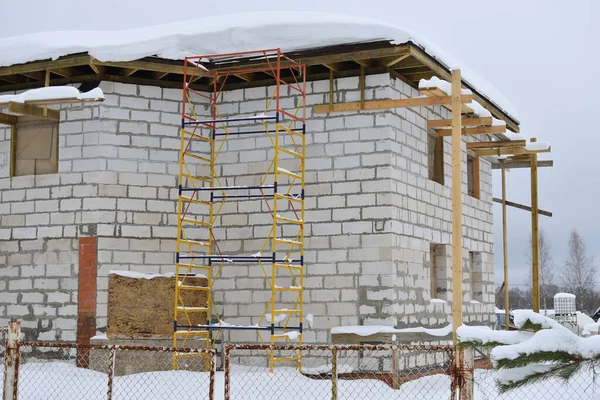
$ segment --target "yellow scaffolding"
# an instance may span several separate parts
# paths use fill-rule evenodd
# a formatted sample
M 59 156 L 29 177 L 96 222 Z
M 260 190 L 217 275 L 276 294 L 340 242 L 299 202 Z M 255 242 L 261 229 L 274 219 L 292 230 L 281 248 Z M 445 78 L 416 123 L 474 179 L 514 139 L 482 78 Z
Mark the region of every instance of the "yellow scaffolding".
M 208 349 L 215 344 L 224 330 L 245 330 L 256 331 L 259 341 L 266 343 L 261 333 L 269 333 L 269 343 L 302 344 L 304 258 L 306 119 L 306 66 L 288 58 L 278 49 L 191 57 L 185 58 L 180 152 L 179 189 L 177 213 L 176 277 L 174 313 L 174 347 L 186 347 L 191 339 L 201 340 Z M 214 300 L 213 289 L 226 264 L 248 264 L 260 269 L 271 292 L 270 299 L 255 324 L 243 326 L 227 323 Z M 219 245 L 219 234 L 226 235 L 219 222 L 226 201 L 244 201 L 251 199 L 261 199 L 272 221 L 272 226 L 260 249 L 255 254 L 224 254 Z M 227 142 L 244 135 L 262 135 L 268 139 L 273 156 L 258 185 L 226 185 L 222 170 L 218 173 L 220 155 L 227 151 Z M 264 73 L 274 79 L 274 85 L 267 87 L 269 92 L 263 113 L 255 115 L 236 115 L 222 110 L 223 95 L 227 82 L 245 74 Z M 301 353 L 293 351 L 282 356 L 269 350 L 270 368 L 282 361 L 295 362 L 297 367 L 301 367 Z M 213 91 L 207 94 L 190 88 L 191 84 L 201 76 L 211 76 Z M 206 307 L 190 306 L 185 291 L 206 291 Z M 190 285 L 190 277 L 205 276 L 207 286 Z M 175 354 L 174 365 L 176 369 L 178 359 L 189 355 Z M 210 110 L 210 115 L 201 114 L 205 110 Z

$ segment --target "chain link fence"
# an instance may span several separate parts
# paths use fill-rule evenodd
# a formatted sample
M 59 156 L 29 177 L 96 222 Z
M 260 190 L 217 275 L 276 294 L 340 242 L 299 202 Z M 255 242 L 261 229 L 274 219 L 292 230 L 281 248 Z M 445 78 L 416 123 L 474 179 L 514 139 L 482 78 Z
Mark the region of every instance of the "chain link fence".
M 100 400 L 155 400 L 173 398 L 184 400 L 213 398 L 215 377 L 216 352 L 212 350 L 183 348 L 99 345 L 80 345 L 71 343 L 31 342 L 21 341 L 18 346 L 16 384 L 17 390 L 15 400 L 73 399 Z M 174 365 L 174 354 L 178 354 L 178 358 Z
M 368 398 L 389 399 L 451 399 L 455 382 L 452 377 L 454 354 L 453 346 L 325 346 L 303 345 L 299 346 L 239 345 L 227 345 L 225 349 L 225 399 L 257 399 L 266 400 L 287 398 L 300 399 L 364 399 Z M 280 360 L 272 372 L 268 371 L 270 355 Z M 301 371 L 296 368 L 297 362 L 291 359 L 301 352 Z

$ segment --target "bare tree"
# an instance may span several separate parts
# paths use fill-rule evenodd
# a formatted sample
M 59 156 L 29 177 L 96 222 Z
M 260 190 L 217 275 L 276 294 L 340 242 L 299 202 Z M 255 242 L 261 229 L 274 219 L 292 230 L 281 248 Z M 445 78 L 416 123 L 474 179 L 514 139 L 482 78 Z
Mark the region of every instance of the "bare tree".
M 576 295 L 578 308 L 589 313 L 599 306 L 592 303 L 595 296 L 595 291 L 594 284 L 598 271 L 598 269 L 594 263 L 594 256 L 588 256 L 586 246 L 581 237 L 576 230 L 572 230 L 569 242 L 569 256 L 565 264 L 562 275 L 562 279 L 566 290 Z
M 539 251 L 539 272 L 541 305 L 544 309 L 548 309 L 548 305 L 552 305 L 552 300 L 554 295 L 557 291 L 556 282 L 556 269 L 552 254 L 551 244 L 545 230 L 540 230 L 538 235 Z M 531 253 L 531 245 L 526 254 L 529 265 L 531 265 L 532 260 Z M 529 270 L 529 285 L 531 288 L 532 278 L 531 267 Z M 530 235 L 530 244 L 532 243 L 532 239 Z

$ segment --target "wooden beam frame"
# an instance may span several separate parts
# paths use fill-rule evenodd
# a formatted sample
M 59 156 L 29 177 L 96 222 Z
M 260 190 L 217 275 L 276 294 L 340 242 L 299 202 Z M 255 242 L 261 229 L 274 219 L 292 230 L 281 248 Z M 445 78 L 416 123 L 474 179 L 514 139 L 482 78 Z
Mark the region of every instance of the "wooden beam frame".
M 473 142 L 467 143 L 466 147 L 468 150 L 483 149 L 505 148 L 522 147 L 526 146 L 526 140 L 517 140 L 515 141 L 495 141 Z
M 462 114 L 461 110 L 467 96 L 463 96 L 461 92 L 461 74 L 460 70 L 452 70 L 452 91 L 451 95 L 452 115 L 452 162 L 452 254 L 451 258 L 452 262 L 452 312 L 453 342 L 458 344 L 457 328 L 463 324 L 463 292 L 462 283 L 463 279 L 462 266 L 462 159 L 462 141 L 461 136 L 462 120 Z M 457 362 L 462 362 L 460 352 L 457 353 Z
M 16 125 L 18 121 L 18 117 L 17 116 L 1 113 L 0 114 L 0 124 L 8 125 L 12 126 Z
M 463 126 L 491 126 L 492 122 L 492 117 L 477 117 L 475 118 L 463 118 L 462 121 Z M 452 119 L 442 119 L 438 120 L 427 120 L 427 129 L 436 129 L 450 127 L 452 126 Z
M 480 156 L 491 156 L 514 155 L 524 155 L 526 154 L 531 155 L 535 155 L 539 153 L 547 153 L 551 151 L 551 148 L 543 150 L 528 150 L 522 147 L 523 148 L 502 148 L 492 149 L 476 150 L 475 152 Z
M 532 256 L 532 307 L 534 312 L 539 313 L 540 307 L 539 266 L 539 223 L 538 188 L 537 159 L 537 154 L 532 154 L 530 159 L 531 163 L 531 206 L 532 210 L 531 214 L 532 220 L 532 232 L 531 236 L 532 250 L 531 254 Z M 531 141 L 535 142 L 536 138 L 532 138 Z
M 392 60 L 392 61 L 385 64 L 386 67 L 392 67 L 397 64 L 411 56 L 411 54 L 410 53 L 406 53 Z
M 420 61 L 431 69 L 439 78 L 451 81 L 451 73 L 448 68 L 426 53 L 420 48 L 412 43 L 408 45 L 408 49 L 412 56 Z M 500 119 L 506 120 L 508 126 L 513 131 L 519 133 L 519 122 L 509 116 L 505 117 L 506 114 L 497 106 L 492 102 L 481 96 L 475 91 L 473 93 L 474 99 L 481 103 L 485 107 L 490 110 L 493 116 Z M 470 90 L 475 90 L 472 86 L 466 85 Z
M 462 130 L 462 135 L 469 135 L 490 134 L 499 134 L 506 133 L 506 126 L 485 126 L 483 127 L 466 128 Z M 452 136 L 452 129 L 438 129 L 437 132 L 442 136 Z
M 375 110 L 396 108 L 430 106 L 446 104 L 450 103 L 453 99 L 449 96 L 444 97 L 428 98 L 420 97 L 416 98 L 389 100 L 364 101 L 364 110 Z M 329 113 L 331 107 L 335 113 L 336 112 L 357 111 L 361 110 L 361 101 L 357 102 L 341 103 L 333 104 L 332 108 L 330 104 L 323 104 L 314 106 L 313 110 L 317 114 Z M 473 97 L 469 96 L 463 95 L 461 101 L 467 103 L 471 101 Z
M 502 170 L 507 169 L 530 168 L 531 164 L 529 160 L 524 161 L 510 161 L 500 162 L 492 164 L 492 169 L 500 169 Z M 538 168 L 543 167 L 553 167 L 553 160 L 542 160 L 537 162 Z
M 526 211 L 532 212 L 532 208 L 528 206 L 521 204 L 509 201 L 506 201 L 506 205 L 512 207 Z M 538 208 L 538 213 L 541 215 L 549 217 L 553 216 L 552 212 L 547 211 L 539 209 Z M 498 203 L 502 203 L 502 199 L 497 198 L 493 198 L 493 202 Z
M 48 109 L 44 113 L 44 107 L 40 107 L 35 105 L 15 102 L 9 102 L 9 112 L 17 114 L 26 115 L 50 120 L 59 121 L 60 117 L 60 113 L 58 110 Z
M 54 74 L 65 78 L 69 78 L 73 76 L 73 71 L 67 68 L 52 68 L 46 70 Z

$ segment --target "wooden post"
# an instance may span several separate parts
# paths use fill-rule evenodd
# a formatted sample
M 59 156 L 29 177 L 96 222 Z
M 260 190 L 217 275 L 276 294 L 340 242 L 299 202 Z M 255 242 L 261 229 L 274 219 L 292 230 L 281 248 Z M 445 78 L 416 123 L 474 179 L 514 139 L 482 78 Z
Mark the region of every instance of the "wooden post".
M 45 87 L 49 87 L 50 81 L 50 71 L 46 70 L 45 73 Z M 43 109 L 43 116 L 47 116 L 47 110 L 48 110 L 47 106 L 44 106 Z
M 19 352 L 20 328 L 20 322 L 10 322 L 9 324 L 6 343 L 7 345 L 5 350 L 4 365 L 3 400 L 10 400 L 17 399 L 18 380 L 18 362 Z
M 331 400 L 337 400 L 338 396 L 338 389 L 337 368 L 337 348 L 333 347 L 335 348 L 332 348 L 332 364 L 331 375 L 332 391 Z
M 364 66 L 361 65 L 360 70 L 360 80 L 359 84 L 360 88 L 360 107 L 362 111 L 364 109 L 365 99 L 365 70 Z
M 462 106 L 461 99 L 461 77 L 460 70 L 453 70 L 452 73 L 452 183 L 452 302 L 453 340 L 456 345 L 457 339 L 456 330 L 462 323 L 462 307 L 463 303 L 462 286 L 462 197 L 462 163 L 461 140 L 461 110 Z
M 537 157 L 536 153 L 530 155 L 531 169 L 531 183 L 532 233 L 532 307 L 534 312 L 539 313 L 540 309 L 539 280 L 539 233 L 538 196 Z M 530 142 L 535 142 L 536 138 L 532 138 Z
M 504 270 L 504 292 L 505 322 L 506 330 L 509 330 L 509 299 L 508 276 L 508 264 L 507 241 L 507 219 L 506 196 L 506 170 L 502 168 L 502 215 L 503 237 L 503 248 Z
M 332 112 L 334 107 L 333 108 L 334 102 L 334 74 L 332 69 L 330 69 L 329 74 L 329 112 Z

